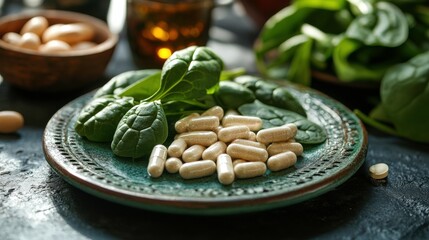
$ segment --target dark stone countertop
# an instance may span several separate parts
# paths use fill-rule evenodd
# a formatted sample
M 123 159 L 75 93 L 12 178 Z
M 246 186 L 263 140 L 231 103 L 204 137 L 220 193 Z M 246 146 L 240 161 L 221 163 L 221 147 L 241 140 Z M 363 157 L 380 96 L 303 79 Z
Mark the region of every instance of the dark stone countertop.
M 42 137 L 45 125 L 53 114 L 68 102 L 101 84 L 67 94 L 55 95 L 32 94 L 15 89 L 3 82 L 0 86 L 0 110 L 14 110 L 22 113 L 26 121 L 24 128 L 12 135 L 0 135 L 0 239 L 263 239 L 309 239 L 429 239 L 429 145 L 419 144 L 386 135 L 368 127 L 369 143 L 366 161 L 357 173 L 342 185 L 323 195 L 295 205 L 263 212 L 239 215 L 202 217 L 166 214 L 127 207 L 92 196 L 68 184 L 48 166 L 42 148 Z M 218 9 L 216 22 L 209 45 L 216 50 L 230 67 L 245 66 L 252 72 L 252 55 L 250 49 L 255 32 L 247 20 L 232 15 L 231 9 Z M 124 71 L 136 68 L 130 61 L 126 38 L 122 37 L 114 56 L 106 72 L 106 79 Z M 357 98 L 361 93 L 351 90 L 338 91 L 332 88 L 321 85 L 316 87 L 352 108 L 357 107 L 361 104 Z M 388 180 L 382 184 L 375 184 L 369 179 L 368 167 L 377 162 L 386 162 L 390 168 Z M 226 38 L 218 38 L 220 32 L 226 33 Z M 231 17 L 235 24 L 231 25 Z

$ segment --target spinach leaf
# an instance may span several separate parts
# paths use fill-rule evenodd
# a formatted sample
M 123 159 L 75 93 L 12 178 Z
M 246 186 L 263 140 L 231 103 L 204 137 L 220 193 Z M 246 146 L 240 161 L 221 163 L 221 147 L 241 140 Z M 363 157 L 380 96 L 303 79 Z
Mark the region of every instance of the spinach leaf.
M 126 113 L 120 121 L 115 132 L 111 147 L 114 153 L 119 156 L 124 157 L 140 158 L 150 153 L 155 145 L 164 143 L 167 138 L 168 132 L 167 120 L 163 109 L 159 103 L 155 102 L 141 102 L 140 104 L 133 107 Z
M 140 79 L 127 87 L 117 94 L 120 96 L 128 96 L 132 97 L 136 100 L 142 100 L 147 98 L 153 95 L 159 88 L 160 87 L 160 83 L 161 71 L 157 71 L 152 74 Z
M 239 107 L 238 110 L 241 114 L 249 116 L 255 116 L 260 117 L 263 121 L 263 128 L 268 128 L 272 127 L 281 126 L 288 123 L 293 123 L 297 125 L 298 131 L 295 140 L 303 144 L 316 144 L 321 143 L 325 141 L 327 137 L 325 130 L 320 126 L 315 123 L 310 121 L 301 115 L 287 110 L 264 104 L 257 100 L 252 103 L 245 104 Z
M 429 142 L 429 110 L 428 106 L 429 100 L 429 51 L 414 57 L 409 61 L 391 68 L 389 70 L 383 78 L 380 90 L 382 105 L 387 114 L 390 118 L 396 129 L 398 134 L 417 141 Z
M 117 125 L 122 117 L 126 112 L 134 106 L 133 99 L 129 97 L 121 98 L 111 95 L 104 95 L 94 99 L 91 101 L 82 109 L 75 125 L 75 129 L 78 134 L 92 141 L 99 142 L 110 142 L 113 138 Z
M 358 61 L 353 61 L 351 56 L 356 52 L 360 51 L 363 47 L 362 43 L 356 40 L 345 38 L 344 37 L 334 49 L 333 56 L 333 60 L 335 68 L 335 71 L 339 79 L 343 81 L 348 82 L 359 80 L 372 81 L 379 82 L 383 75 L 387 69 L 387 67 L 375 68 L 372 66 L 365 65 Z
M 406 62 L 392 67 L 388 70 L 382 80 L 380 90 L 381 104 L 374 109 L 369 117 L 357 110 L 354 111 L 365 123 L 386 133 L 406 138 L 415 141 L 429 143 L 429 113 L 428 109 L 429 97 L 429 52 L 420 54 Z
M 253 76 L 246 75 L 238 77 L 233 80 L 248 88 L 253 91 L 256 98 L 261 102 L 265 104 L 270 105 L 284 109 L 292 111 L 306 117 L 306 112 L 298 100 L 290 93 L 288 89 L 272 82 L 268 82 L 259 77 Z
M 160 70 L 156 69 L 146 69 L 142 70 L 138 70 L 128 71 L 117 75 L 110 80 L 99 89 L 98 89 L 94 95 L 94 98 L 101 97 L 99 96 L 106 95 L 117 95 L 119 94 L 125 89 L 136 82 L 154 74 L 160 72 Z
M 255 96 L 253 92 L 249 89 L 242 85 L 238 83 L 230 81 L 221 81 L 219 84 L 219 89 L 212 95 L 218 105 L 225 109 L 236 109 L 243 104 L 252 102 L 255 100 Z
M 294 5 L 290 5 L 277 13 L 268 20 L 265 24 L 260 33 L 258 38 L 261 40 L 256 46 L 255 51 L 256 49 L 257 59 L 262 60 L 264 54 L 270 50 L 275 48 L 282 43 L 287 39 L 295 35 L 299 30 L 301 25 L 312 11 L 312 9 L 308 8 L 299 7 Z
M 290 66 L 288 73 L 287 79 L 293 82 L 298 83 L 305 85 L 310 85 L 311 79 L 310 73 L 312 68 L 310 66 L 312 50 L 313 42 L 310 38 L 309 40 L 299 46 L 296 52 L 291 61 Z
M 170 58 L 169 57 L 163 66 L 160 87 L 157 92 L 147 99 L 146 101 L 162 100 L 164 102 L 187 99 L 194 99 L 205 95 L 214 91 L 219 82 L 220 74 L 223 68 L 223 61 L 207 47 L 194 47 L 196 46 L 174 52 Z
M 358 40 L 369 46 L 377 46 L 396 47 L 404 43 L 408 37 L 408 22 L 403 12 L 398 7 L 391 3 L 387 2 L 376 2 L 374 11 L 359 16 L 351 23 L 346 32 L 347 37 Z

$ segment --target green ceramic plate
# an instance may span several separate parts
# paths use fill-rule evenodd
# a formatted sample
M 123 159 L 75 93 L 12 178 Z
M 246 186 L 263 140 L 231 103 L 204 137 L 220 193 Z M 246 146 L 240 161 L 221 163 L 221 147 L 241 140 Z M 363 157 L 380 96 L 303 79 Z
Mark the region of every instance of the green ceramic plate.
M 306 88 L 292 87 L 292 92 L 301 102 L 307 111 L 309 119 L 323 126 L 327 130 L 328 138 L 325 143 L 310 147 L 306 146 L 303 156 L 299 158 L 296 166 L 279 172 L 268 172 L 263 176 L 251 179 L 237 180 L 230 186 L 224 186 L 218 182 L 216 175 L 194 180 L 184 180 L 177 174 L 164 173 L 160 178 L 154 179 L 149 177 L 146 171 L 147 159 L 136 161 L 115 157 L 107 144 L 94 143 L 81 138 L 74 130 L 74 125 L 79 112 L 92 96 L 91 93 L 80 97 L 71 102 L 58 111 L 49 121 L 45 130 L 43 141 L 45 155 L 48 162 L 57 173 L 74 186 L 96 196 L 122 204 L 149 210 L 173 213 L 207 215 L 233 214 L 266 210 L 294 204 L 323 194 L 341 184 L 353 175 L 364 162 L 367 149 L 367 134 L 362 124 L 354 114 L 340 103 L 316 91 Z

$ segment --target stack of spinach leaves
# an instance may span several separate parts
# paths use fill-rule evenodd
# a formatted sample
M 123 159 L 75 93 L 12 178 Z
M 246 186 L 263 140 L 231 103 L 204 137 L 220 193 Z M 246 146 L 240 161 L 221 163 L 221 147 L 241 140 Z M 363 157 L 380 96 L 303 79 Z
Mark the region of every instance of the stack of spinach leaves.
M 223 61 L 207 47 L 191 47 L 175 52 L 165 63 L 162 70 L 146 70 L 126 72 L 113 78 L 95 93 L 94 98 L 82 109 L 75 126 L 76 133 L 92 141 L 105 142 L 111 142 L 111 148 L 117 156 L 139 158 L 149 153 L 155 145 L 164 143 L 168 136 L 168 126 L 167 115 L 180 113 L 186 110 L 180 106 L 206 106 L 200 99 L 213 92 L 217 89 L 221 72 L 223 68 Z M 168 108 L 169 104 L 176 107 Z
M 116 76 L 95 92 L 94 96 L 82 109 L 75 124 L 75 130 L 81 136 L 91 141 L 110 143 L 114 154 L 123 157 L 139 158 L 148 155 L 156 144 L 163 144 L 169 136 L 173 136 L 174 132 L 169 132 L 169 127 L 179 118 L 192 112 L 202 112 L 215 105 L 219 105 L 226 109 L 236 109 L 243 115 L 257 116 L 263 119 L 265 128 L 282 125 L 288 123 L 295 123 L 298 128 L 296 140 L 304 144 L 316 144 L 324 142 L 327 137 L 323 128 L 307 119 L 305 110 L 297 100 L 285 87 L 270 83 L 259 77 L 244 75 L 244 71 L 223 71 L 223 61 L 207 47 L 190 47 L 174 53 L 165 63 L 162 70 L 154 69 L 148 69 L 124 72 Z

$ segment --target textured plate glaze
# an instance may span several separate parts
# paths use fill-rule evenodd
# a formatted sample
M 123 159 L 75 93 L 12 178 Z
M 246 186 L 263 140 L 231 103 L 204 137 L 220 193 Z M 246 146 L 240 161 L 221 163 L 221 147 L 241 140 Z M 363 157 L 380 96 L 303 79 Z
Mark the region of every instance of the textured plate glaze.
M 59 110 L 49 121 L 44 132 L 43 143 L 46 159 L 53 169 L 69 183 L 93 195 L 122 204 L 161 212 L 207 215 L 218 215 L 260 211 L 294 204 L 320 195 L 336 187 L 353 175 L 364 162 L 367 150 L 367 134 L 360 120 L 349 110 L 340 103 L 312 89 L 292 87 L 291 91 L 298 98 L 305 108 L 309 119 L 323 126 L 329 136 L 325 143 L 314 146 L 306 146 L 303 156 L 298 158 L 296 166 L 279 172 L 268 172 L 263 176 L 251 179 L 237 180 L 230 186 L 224 186 L 218 182 L 216 175 L 194 180 L 184 180 L 177 174 L 164 173 L 160 178 L 154 179 L 150 178 L 146 171 L 147 159 L 133 160 L 115 157 L 107 144 L 94 143 L 81 138 L 74 130 L 74 125 L 79 112 L 92 96 L 91 92 L 76 99 Z

